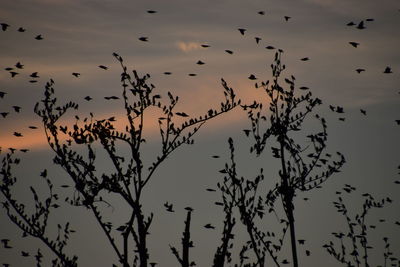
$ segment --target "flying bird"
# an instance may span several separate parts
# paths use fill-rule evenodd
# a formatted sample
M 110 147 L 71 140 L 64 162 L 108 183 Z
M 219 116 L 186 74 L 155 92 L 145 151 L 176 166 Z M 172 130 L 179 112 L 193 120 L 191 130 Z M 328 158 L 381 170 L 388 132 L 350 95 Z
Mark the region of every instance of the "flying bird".
M 15 65 L 15 67 L 19 69 L 23 69 L 24 65 L 23 65 L 19 62 L 18 61 Z
M 207 188 L 206 191 L 211 192 L 216 192 L 216 190 L 212 188 Z
M 91 101 L 92 99 L 92 97 L 88 96 L 87 95 L 84 99 L 87 101 Z
M 198 60 L 196 64 L 200 65 L 204 65 L 206 63 L 202 62 L 204 61 Z
M 43 40 L 42 34 L 41 36 L 40 34 L 36 36 L 35 39 L 38 40 Z
M 102 69 L 107 70 L 108 68 L 109 67 L 102 65 L 97 66 Z
M 210 45 L 206 44 L 202 44 L 201 47 L 206 48 L 210 47 Z
M 22 134 L 18 132 L 14 132 L 13 135 L 17 137 L 22 137 L 23 135 Z
M 167 201 L 165 204 L 164 202 L 164 206 L 166 209 L 166 211 L 170 212 L 174 212 L 173 208 L 173 204 L 169 204 Z
M 215 227 L 209 223 L 203 226 L 207 229 L 215 229 Z
M 103 97 L 107 100 L 116 100 L 120 98 L 116 96 L 106 96 L 108 97 Z
M 256 41 L 256 42 L 258 45 L 261 40 L 261 38 L 259 37 L 254 37 Z
M 171 72 L 164 72 L 164 75 L 171 75 L 173 73 Z
M 189 73 L 188 75 L 192 77 L 197 76 L 197 74 L 193 73 Z
M 360 112 L 364 115 L 366 115 L 366 110 L 360 109 Z
M 18 30 L 18 32 L 24 32 L 27 30 L 25 28 L 21 27 L 19 27 Z
M 374 20 L 373 18 L 369 18 L 365 20 L 369 22 L 375 21 Z
M 148 41 L 148 37 L 139 37 L 138 39 L 141 41 L 146 42 Z
M 365 29 L 364 22 L 365 21 L 361 21 L 357 26 L 356 28 L 361 30 L 364 29 Z
M 272 50 L 276 48 L 275 47 L 268 45 L 270 46 L 266 46 L 266 49 Z
M 349 44 L 356 48 L 358 47 L 359 43 L 355 42 L 349 42 Z
M 15 111 L 15 112 L 19 113 L 21 111 L 21 107 L 19 106 L 14 106 L 16 105 L 12 106 Z
M 390 67 L 388 66 L 387 66 L 384 71 L 383 73 L 388 74 L 393 73 Z
M 243 28 L 239 28 L 238 30 L 243 36 L 244 34 L 246 30 L 246 29 Z
M 265 11 L 260 11 L 256 13 L 260 14 L 258 15 L 265 15 Z
M 356 22 L 355 24 L 352 20 L 351 22 L 347 23 L 347 26 L 352 26 L 356 25 Z
M 4 248 L 9 249 L 13 247 L 9 246 L 8 242 L 9 244 L 10 240 L 8 239 L 1 239 L 1 243 L 3 243 Z
M 289 16 L 284 16 L 285 21 L 287 21 L 292 17 Z
M 12 78 L 16 77 L 15 76 L 19 74 L 19 73 L 12 71 L 10 73 Z
M 154 10 L 153 10 L 147 10 L 147 13 L 152 14 L 154 14 L 158 12 Z
M 308 61 L 310 59 L 307 57 L 303 57 L 305 58 L 301 58 L 301 61 Z
M 77 78 L 81 75 L 80 73 L 74 72 L 71 74 Z
M 254 77 L 256 76 L 252 74 L 247 78 L 251 80 L 255 80 L 258 78 Z
M 233 51 L 229 50 L 225 50 L 225 52 L 229 54 L 233 54 Z
M 37 129 L 37 127 L 35 126 L 30 126 L 27 128 L 33 129 Z
M 357 71 L 355 72 L 360 73 L 365 71 L 365 69 L 361 68 L 359 68 L 355 70 Z
M 7 118 L 5 117 L 8 116 L 9 112 L 1 112 L 0 114 L 3 118 Z
M 6 31 L 7 29 L 10 25 L 6 23 L 0 23 L 1 27 L 3 31 Z
M 8 93 L 0 91 L 0 98 L 4 98 L 4 96 Z
M 24 251 L 21 251 L 21 256 L 25 257 L 29 257 L 29 253 Z
M 35 78 L 39 78 L 38 73 L 39 72 L 33 72 L 30 76 L 30 77 Z

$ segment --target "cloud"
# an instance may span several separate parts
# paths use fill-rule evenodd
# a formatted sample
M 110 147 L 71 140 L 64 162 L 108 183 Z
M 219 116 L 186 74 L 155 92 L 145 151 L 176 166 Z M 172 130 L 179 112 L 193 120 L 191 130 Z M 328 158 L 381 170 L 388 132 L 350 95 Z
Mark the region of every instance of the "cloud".
M 201 48 L 201 44 L 196 42 L 185 42 L 179 41 L 181 42 L 177 42 L 177 46 L 179 49 L 180 50 L 186 53 L 191 51 L 198 50 Z

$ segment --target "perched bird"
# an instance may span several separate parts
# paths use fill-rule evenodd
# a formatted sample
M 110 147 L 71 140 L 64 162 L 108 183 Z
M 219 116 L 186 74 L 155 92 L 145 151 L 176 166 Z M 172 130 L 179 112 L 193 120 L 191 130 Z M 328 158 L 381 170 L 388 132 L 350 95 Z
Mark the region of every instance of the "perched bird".
M 287 21 L 292 17 L 289 16 L 284 16 L 285 21 Z
M 204 61 L 198 60 L 196 64 L 200 65 L 204 65 L 206 63 L 202 62 Z
M 384 71 L 383 73 L 388 74 L 393 73 L 390 67 L 388 66 L 387 66 Z
M 3 31 L 6 31 L 7 29 L 10 25 L 6 23 L 0 23 L 1 27 Z
M 30 76 L 30 77 L 35 78 L 39 78 L 38 73 L 39 72 L 33 72 Z
M 203 226 L 207 229 L 215 229 L 215 227 L 209 223 Z
M 254 77 L 256 76 L 252 74 L 247 78 L 251 80 L 255 80 L 258 78 Z
M 225 52 L 229 54 L 233 54 L 233 51 L 229 50 L 225 50 Z
M 308 61 L 310 59 L 307 57 L 303 57 L 305 58 L 301 58 L 301 61 Z
M 256 42 L 258 45 L 261 40 L 261 38 L 259 37 L 254 37 L 256 41 Z
M 364 29 L 365 29 L 364 22 L 365 21 L 361 21 L 357 26 L 356 28 L 361 30 Z
M 355 72 L 360 73 L 365 71 L 365 69 L 361 68 L 359 68 L 355 70 L 357 71 Z
M 22 27 L 19 27 L 18 30 L 18 32 L 24 32 L 27 30 Z
M 36 36 L 35 39 L 38 40 L 43 40 L 42 34 L 41 36 L 40 34 Z
M 102 69 L 107 70 L 108 68 L 109 67 L 102 65 L 97 66 Z
M 92 99 L 92 97 L 88 96 L 87 95 L 84 99 L 87 101 L 93 100 Z
M 139 37 L 138 39 L 141 41 L 146 42 L 148 41 L 148 37 Z
M 246 29 L 243 28 L 239 28 L 238 30 L 243 36 L 244 34 L 246 30 Z
M 350 43 L 353 47 L 357 48 L 359 44 L 360 43 L 354 42 L 349 42 L 349 45 Z
M 23 65 L 19 62 L 18 61 L 15 65 L 15 67 L 19 69 L 23 69 L 24 65 Z
M 71 74 L 77 78 L 81 75 L 80 73 L 74 72 Z
M 362 109 L 360 109 L 360 112 L 364 115 L 366 115 L 366 111 Z

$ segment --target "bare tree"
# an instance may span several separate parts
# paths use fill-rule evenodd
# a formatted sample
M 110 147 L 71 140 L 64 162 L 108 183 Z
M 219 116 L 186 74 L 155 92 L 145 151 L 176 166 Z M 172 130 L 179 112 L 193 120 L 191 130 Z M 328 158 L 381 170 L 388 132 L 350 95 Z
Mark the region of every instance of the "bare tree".
M 176 112 L 175 108 L 179 99 L 168 92 L 168 103 L 164 104 L 160 95 L 155 93 L 155 86 L 148 82 L 150 75 L 141 76 L 135 71 L 129 73 L 120 55 L 113 53 L 122 68 L 121 79 L 122 97 L 127 124 L 124 130 L 117 129 L 114 124 L 116 118 L 96 119 L 91 112 L 88 118 L 81 119 L 77 116 L 74 125 L 63 125 L 61 120 L 70 109 L 78 109 L 78 104 L 71 102 L 59 106 L 54 90 L 54 81 L 52 80 L 46 84 L 43 100 L 35 105 L 35 113 L 42 118 L 44 128 L 48 143 L 55 154 L 54 163 L 62 167 L 73 183 L 75 192 L 72 197 L 65 200 L 73 205 L 86 207 L 102 230 L 122 266 L 139 266 L 144 267 L 150 265 L 147 237 L 153 218 L 153 212 L 149 215 L 144 211 L 141 200 L 146 186 L 159 166 L 175 151 L 184 144 L 193 144 L 193 137 L 206 122 L 238 106 L 233 90 L 222 80 L 225 98 L 218 109 L 210 109 L 202 116 L 192 118 L 184 112 Z M 27 234 L 40 239 L 54 252 L 62 266 L 76 266 L 78 257 L 69 258 L 62 252 L 67 240 L 56 242 L 45 237 L 45 229 L 48 217 L 55 207 L 52 201 L 58 197 L 53 193 L 50 179 L 46 178 L 50 189 L 50 196 L 44 203 L 40 202 L 33 188 L 31 188 L 37 207 L 36 213 L 31 216 L 24 212 L 23 205 L 14 200 L 10 189 L 17 179 L 11 175 L 11 165 L 16 163 L 12 153 L 8 153 L 3 160 L 1 191 L 6 199 L 4 206 L 11 220 Z M 162 115 L 158 119 L 161 142 L 160 153 L 148 167 L 144 161 L 142 144 L 146 141 L 144 126 L 151 118 L 147 115 L 150 108 L 159 109 Z M 109 203 L 109 195 L 115 195 L 129 206 L 129 218 L 115 227 L 112 222 L 106 220 L 99 205 L 104 202 Z M 96 151 L 100 147 L 105 151 L 114 170 L 108 173 L 98 170 L 98 157 Z M 182 266 L 187 266 L 189 236 L 185 236 Z M 189 233 L 190 213 L 188 211 L 187 226 L 185 233 Z M 67 238 L 69 233 L 69 223 L 64 228 Z M 176 117 L 185 119 L 183 123 L 176 123 Z M 129 156 L 123 155 L 129 150 Z M 134 253 L 130 254 L 134 245 Z

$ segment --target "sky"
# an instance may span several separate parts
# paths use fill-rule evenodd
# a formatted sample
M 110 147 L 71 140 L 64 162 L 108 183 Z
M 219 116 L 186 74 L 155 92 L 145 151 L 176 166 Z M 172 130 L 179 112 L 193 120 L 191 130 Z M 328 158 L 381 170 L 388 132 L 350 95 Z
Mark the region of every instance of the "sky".
M 33 107 L 41 99 L 46 81 L 54 79 L 57 98 L 62 102 L 74 101 L 81 105 L 77 115 L 84 116 L 91 112 L 98 118 L 122 115 L 122 100 L 107 101 L 103 97 L 120 94 L 120 66 L 111 53 L 115 52 L 122 56 L 127 67 L 151 75 L 151 81 L 163 97 L 170 91 L 180 97 L 179 109 L 190 115 L 200 115 L 223 101 L 222 77 L 245 104 L 265 97 L 248 78 L 253 73 L 259 81 L 271 79 L 270 67 L 276 50 L 265 49 L 269 45 L 283 50 L 284 76 L 294 75 L 298 86 L 306 86 L 324 103 L 318 110 L 328 121 L 328 151 L 341 151 L 348 160 L 342 171 L 326 182 L 322 189 L 299 195 L 295 211 L 299 236 L 305 238 L 313 257 L 307 257 L 300 250 L 302 266 L 340 266 L 323 250 L 322 245 L 332 239 L 330 233 L 341 230 L 344 221 L 331 205 L 336 198 L 335 192 L 347 183 L 357 187 L 356 195 L 368 192 L 379 198 L 389 196 L 394 200 L 390 206 L 371 215 L 371 221 L 375 223 L 383 216 L 387 219 L 372 233 L 378 252 L 382 245 L 382 236 L 393 236 L 394 247 L 400 247 L 399 228 L 393 222 L 400 221 L 398 192 L 400 188 L 394 181 L 398 180 L 399 150 L 399 126 L 395 123 L 400 117 L 400 57 L 399 48 L 400 4 L 395 0 L 301 0 L 297 1 L 237 0 L 171 0 L 167 1 L 155 0 L 81 0 L 5 0 L 1 2 L 0 23 L 10 24 L 6 31 L 0 31 L 0 92 L 7 92 L 0 100 L 0 112 L 8 112 L 6 118 L 0 117 L 0 144 L 3 156 L 9 147 L 30 149 L 29 153 L 20 154 L 24 164 L 17 171 L 21 182 L 17 192 L 24 198 L 31 182 L 39 181 L 39 172 L 47 167 L 56 184 L 68 183 L 68 178 L 60 167 L 52 165 L 52 153 L 47 143 L 39 117 L 34 114 Z M 245 113 L 238 109 L 209 122 L 199 133 L 194 145 L 182 148 L 170 157 L 157 172 L 144 196 L 146 211 L 157 213 L 149 238 L 152 259 L 162 266 L 174 266 L 175 260 L 169 249 L 169 244 L 179 245 L 185 214 L 184 207 L 191 206 L 195 209 L 193 217 L 194 260 L 201 266 L 209 266 L 222 228 L 222 212 L 213 203 L 221 198 L 218 193 L 210 194 L 205 188 L 214 187 L 221 178 L 218 172 L 228 159 L 227 137 L 233 137 L 239 150 L 238 160 L 241 174 L 253 177 L 260 167 L 270 171 L 266 188 L 276 179 L 278 163 L 268 156 L 257 157 L 248 153 L 250 142 L 241 131 L 250 126 Z M 55 221 L 71 218 L 80 234 L 73 238 L 71 251 L 80 251 L 80 265 L 110 266 L 115 260 L 103 238 L 82 209 L 75 209 L 65 205 Z M 20 234 L 1 211 L 0 216 L 0 236 L 9 239 Z M 157 127 L 149 127 L 146 133 L 149 137 L 145 156 L 151 159 L 157 152 Z M 14 263 L 23 260 L 14 253 L 0 248 L 0 257 Z M 28 251 L 39 243 L 18 239 L 14 242 Z M 116 206 L 114 211 L 106 208 L 112 218 L 123 218 L 123 207 Z M 24 65 L 13 78 L 5 68 L 14 66 L 18 62 Z M 360 199 L 348 196 L 350 208 L 359 211 Z M 162 205 L 166 200 L 174 204 L 176 213 L 166 213 Z M 345 115 L 331 112 L 329 105 L 344 107 Z M 345 25 L 352 21 L 357 24 L 364 19 L 365 29 Z M 37 83 L 30 83 L 29 74 L 38 71 Z M 205 223 L 216 224 L 215 231 L 203 229 Z M 380 252 L 372 257 L 377 262 L 383 260 Z M 12 107 L 16 105 L 22 107 L 18 114 Z M 65 120 L 74 121 L 74 112 Z M 312 129 L 315 125 L 311 119 L 307 124 Z M 140 41 L 139 37 L 148 37 L 148 42 Z M 85 95 L 94 98 L 89 102 L 84 99 Z M 14 132 L 22 133 L 22 137 L 13 136 Z M 211 155 L 220 155 L 220 159 L 212 159 Z M 100 69 L 99 65 L 106 65 L 108 70 Z M 39 33 L 44 40 L 34 39 Z M 246 28 L 243 36 L 238 28 Z M 19 27 L 25 28 L 26 32 L 18 32 Z M 383 73 L 388 66 L 392 73 Z M 81 73 L 79 77 L 72 76 L 73 72 Z M 360 43 L 354 48 L 349 42 Z M 355 69 L 366 69 L 359 74 Z M 196 64 L 200 59 L 205 65 Z M 158 11 L 151 15 L 148 10 Z M 257 44 L 255 37 L 262 38 Z M 364 116 L 359 109 L 367 111 Z M 288 255 L 288 248 L 282 255 Z

